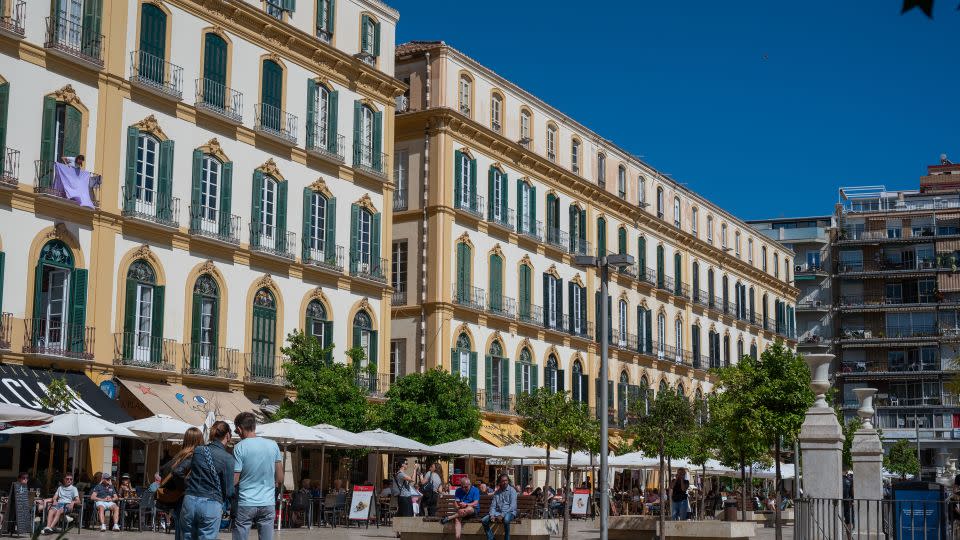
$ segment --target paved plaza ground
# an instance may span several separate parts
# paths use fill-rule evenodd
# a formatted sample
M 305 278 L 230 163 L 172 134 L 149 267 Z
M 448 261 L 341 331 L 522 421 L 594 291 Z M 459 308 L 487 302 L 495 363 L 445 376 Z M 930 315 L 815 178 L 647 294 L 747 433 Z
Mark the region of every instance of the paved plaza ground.
M 348 540 L 372 538 L 396 538 L 391 528 L 386 527 L 365 529 L 339 527 L 341 528 L 324 528 L 284 530 L 275 532 L 275 539 L 280 540 Z M 95 540 L 105 539 L 120 540 L 173 540 L 173 534 L 126 532 L 119 533 L 92 531 L 84 530 L 80 537 Z M 594 540 L 599 539 L 599 530 L 596 522 L 584 522 L 579 521 L 571 523 L 571 539 L 582 540 Z M 769 540 L 774 538 L 774 530 L 758 528 L 757 540 Z M 784 539 L 792 539 L 792 525 L 784 527 Z M 222 533 L 219 540 L 230 540 L 230 534 Z M 77 538 L 75 528 L 67 538 Z M 251 540 L 257 540 L 257 533 L 251 533 Z M 448 539 L 453 540 L 452 531 Z M 54 536 L 40 538 L 56 538 Z

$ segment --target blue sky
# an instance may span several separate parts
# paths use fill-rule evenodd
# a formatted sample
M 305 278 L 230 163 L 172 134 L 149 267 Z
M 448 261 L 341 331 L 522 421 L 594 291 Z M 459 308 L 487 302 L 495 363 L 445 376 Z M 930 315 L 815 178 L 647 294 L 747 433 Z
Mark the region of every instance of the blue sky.
M 677 0 L 581 3 L 532 0 L 469 2 L 387 0 L 401 12 L 397 41 L 442 39 L 744 219 L 831 213 L 840 185 L 884 184 L 889 188 L 916 188 L 919 177 L 944 152 L 960 163 L 960 14 L 956 0 L 937 0 L 932 22 L 918 10 L 900 16 L 901 0 L 841 0 L 793 2 L 748 0 L 735 2 Z

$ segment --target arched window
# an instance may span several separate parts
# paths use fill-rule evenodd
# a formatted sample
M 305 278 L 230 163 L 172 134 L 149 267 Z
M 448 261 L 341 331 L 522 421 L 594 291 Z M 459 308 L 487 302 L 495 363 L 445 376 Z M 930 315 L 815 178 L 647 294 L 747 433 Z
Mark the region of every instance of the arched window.
M 516 373 L 516 393 L 531 393 L 537 386 L 537 373 L 532 360 L 532 355 L 529 349 L 525 347 L 520 352 Z
M 618 418 L 620 422 L 620 426 L 623 427 L 630 407 L 630 395 L 631 388 L 629 384 L 629 377 L 626 371 L 621 371 L 617 387 Z
M 751 344 L 750 351 L 750 356 L 754 359 L 756 360 L 758 356 L 757 347 L 756 343 L 755 342 Z
M 620 198 L 626 198 L 626 169 L 622 164 L 618 168 L 618 194 Z
M 728 276 L 724 275 L 722 278 L 722 291 L 721 289 L 723 311 L 728 314 L 730 313 L 729 290 L 729 283 Z
M 692 274 L 691 272 L 692 280 L 692 292 L 693 298 L 695 303 L 703 303 L 704 299 L 704 295 L 700 289 L 699 269 L 699 265 L 695 260 L 692 264 Z
M 619 322 L 617 344 L 622 348 L 627 346 L 627 335 L 628 325 L 627 316 L 628 306 L 626 301 L 621 299 L 618 306 L 618 324 Z
M 767 271 L 767 250 L 766 246 L 761 246 L 760 254 L 761 264 L 761 270 L 765 272 Z
M 714 242 L 713 219 L 713 217 L 709 215 L 707 217 L 707 242 L 712 245 Z
M 563 386 L 562 373 L 559 369 L 559 364 L 555 355 L 551 354 L 548 358 L 544 369 L 545 387 L 551 392 L 563 391 Z
M 773 260 L 773 269 L 774 277 L 779 278 L 779 255 L 778 253 L 774 253 Z
M 493 93 L 491 99 L 491 129 L 498 133 L 502 130 L 503 98 L 499 93 Z
M 743 338 L 738 338 L 737 345 L 737 356 L 738 362 L 744 355 L 744 343 L 742 339 Z
M 35 279 L 33 319 L 28 322 L 28 332 L 33 352 L 87 358 L 87 334 L 85 324 L 87 277 L 87 270 L 74 268 L 75 259 L 72 252 L 66 244 L 58 240 L 51 240 L 42 247 L 35 271 Z
M 506 305 L 503 294 L 503 260 L 501 256 L 496 253 L 491 253 L 489 257 L 489 267 L 488 271 L 489 277 L 489 293 L 490 295 L 488 304 L 491 311 L 498 314 L 506 314 Z
M 252 313 L 252 356 L 249 368 L 252 380 L 259 381 L 271 381 L 275 379 L 276 355 L 277 306 L 274 295 L 269 289 L 261 288 L 256 293 L 253 300 Z
M 509 360 L 504 357 L 502 344 L 498 341 L 493 341 L 490 346 L 485 361 L 485 401 L 487 410 L 500 411 L 509 411 Z
M 716 307 L 715 294 L 715 281 L 714 270 L 709 267 L 707 275 L 707 284 L 708 288 L 707 293 L 707 299 L 709 307 L 713 308 Z
M 150 133 L 140 133 L 137 137 L 134 176 L 134 210 L 139 214 L 149 216 L 156 216 L 157 210 L 156 205 L 158 201 L 157 192 L 159 184 L 160 141 Z M 129 194 L 125 194 L 125 202 L 129 207 Z M 158 8 L 150 4 L 144 4 L 144 8 L 151 7 Z
M 556 161 L 557 129 L 556 125 L 552 123 L 547 125 L 546 138 L 546 147 L 548 160 Z
M 127 274 L 124 318 L 123 359 L 125 364 L 152 367 L 163 362 L 163 349 L 162 345 L 163 323 L 164 287 L 156 285 L 156 275 L 152 266 L 145 260 L 136 260 L 131 264 Z
M 373 329 L 372 320 L 370 314 L 363 310 L 358 311 L 353 320 L 353 347 L 360 347 L 363 351 L 364 355 L 360 362 L 359 369 L 366 370 L 369 365 L 377 366 L 377 362 L 378 348 L 377 331 Z M 371 383 L 376 382 L 371 378 Z
M 753 265 L 754 261 L 754 247 L 752 238 L 748 238 L 747 245 L 747 256 L 749 264 Z
M 675 321 L 675 344 L 676 354 L 675 359 L 676 363 L 682 363 L 683 347 L 683 335 L 682 320 L 678 318 Z
M 140 21 L 140 32 L 139 49 L 136 54 L 137 58 L 135 69 L 137 79 L 164 88 L 166 76 L 165 62 L 166 52 L 166 32 L 167 24 L 166 15 L 162 9 L 156 5 L 144 3 L 141 8 Z
M 755 324 L 755 291 L 753 285 L 749 289 L 749 302 L 748 317 L 751 324 Z
M 682 383 L 678 383 L 676 391 L 677 391 L 677 395 L 683 397 L 685 396 L 685 389 L 683 384 Z
M 328 320 L 327 312 L 323 304 L 318 299 L 312 299 L 307 306 L 305 316 L 305 326 L 307 333 L 317 339 L 320 345 L 327 348 L 332 343 L 333 325 L 333 321 Z M 328 352 L 327 359 L 330 360 L 332 354 Z
M 642 208 L 646 206 L 646 202 L 645 189 L 646 188 L 645 177 L 639 174 L 638 179 L 638 205 Z
M 724 366 L 731 366 L 730 349 L 730 338 L 729 334 L 724 335 L 723 344 Z
M 656 249 L 657 261 L 657 287 L 661 289 L 665 289 L 669 290 L 666 284 L 665 263 L 664 257 L 665 257 L 663 244 L 659 244 Z
M 259 201 L 254 198 L 254 215 L 256 220 L 254 228 L 254 236 L 251 240 L 257 247 L 272 248 L 276 245 L 280 196 L 280 182 L 271 175 L 254 174 L 255 189 L 259 194 Z
M 469 244 L 465 242 L 458 242 L 456 246 L 456 297 L 455 301 L 459 304 L 474 307 L 478 304 L 482 307 L 482 302 L 476 296 L 473 291 L 471 271 L 472 271 L 472 250 Z
M 520 116 L 520 144 L 529 149 L 532 138 L 532 116 L 529 110 L 522 108 Z
M 580 174 L 581 145 L 580 141 L 577 139 L 573 139 L 571 143 L 571 169 L 574 174 Z
M 703 361 L 701 345 L 701 329 L 699 325 L 695 324 L 691 326 L 691 351 L 693 367 L 698 369 L 702 367 L 704 363 Z M 708 360 L 707 364 L 709 364 Z
M 601 153 L 598 153 L 597 158 L 597 180 L 600 187 L 605 187 L 606 182 L 605 177 L 605 154 Z
M 698 208 L 694 206 L 691 209 L 691 231 L 694 236 L 698 238 Z
M 727 238 L 727 224 L 722 222 L 721 227 L 721 247 L 725 249 L 728 247 Z
M 283 100 L 283 68 L 275 61 L 267 59 L 262 62 L 261 102 L 258 108 L 259 116 L 256 124 L 259 129 L 278 134 L 287 132 L 287 126 L 284 112 L 282 108 Z
M 604 257 L 607 253 L 606 236 L 606 219 L 600 216 L 597 220 L 597 252 L 599 257 Z
M 518 285 L 519 291 L 519 296 L 518 300 L 519 306 L 519 316 L 522 321 L 530 321 L 532 316 L 532 301 L 533 297 L 532 282 L 532 268 L 526 264 L 521 264 L 519 270 L 519 281 Z
M 459 109 L 462 114 L 468 117 L 471 117 L 472 92 L 472 81 L 466 73 L 460 75 L 459 84 Z
M 191 332 L 190 359 L 192 372 L 200 374 L 216 374 L 218 367 L 219 345 L 219 288 L 215 280 L 209 274 L 204 274 L 198 277 L 193 290 L 192 328 Z
M 684 295 L 683 287 L 682 258 L 681 254 L 678 251 L 674 256 L 674 288 L 673 292 L 676 296 L 680 296 Z
M 657 218 L 664 218 L 664 192 L 662 187 L 658 186 L 656 193 L 656 198 Z
M 194 181 L 192 202 L 196 207 L 191 207 L 191 231 L 209 236 L 229 238 L 237 237 L 240 231 L 234 231 L 230 218 L 232 182 L 232 163 L 224 163 L 214 156 L 196 149 L 194 153 Z
M 308 79 L 307 106 L 306 146 L 308 150 L 316 150 L 325 154 L 339 156 L 343 153 L 339 145 L 337 129 L 338 111 L 338 92 L 312 79 Z
M 468 383 L 473 391 L 476 393 L 477 377 L 477 353 L 472 351 L 471 341 L 468 335 L 464 332 L 458 336 L 455 347 L 452 353 L 451 368 L 451 372 L 458 375 Z
M 674 202 L 674 223 L 677 228 L 681 228 L 681 202 L 679 197 L 675 197 Z
M 649 382 L 645 374 L 644 376 L 641 377 L 640 384 L 640 393 L 644 401 L 644 413 L 649 415 L 649 410 L 651 394 L 652 390 L 649 386 Z
M 735 231 L 735 244 L 734 248 L 736 257 L 739 258 L 741 257 L 741 236 L 740 231 Z
M 669 388 L 668 384 L 667 384 L 666 380 L 661 380 L 660 385 L 659 383 L 658 393 L 661 392 L 667 391 Z
M 335 240 L 336 199 L 332 197 L 328 199 L 323 193 L 307 189 L 305 193 L 304 211 L 306 215 L 304 234 L 304 251 L 302 255 L 303 261 L 318 264 L 337 264 Z
M 202 79 L 198 83 L 198 99 L 204 106 L 211 107 L 218 112 L 226 114 L 231 117 L 236 117 L 242 111 L 236 110 L 236 104 L 227 93 L 227 69 L 228 49 L 226 41 L 216 33 L 211 31 L 204 34 Z
M 355 165 L 378 171 L 382 170 L 382 158 L 381 154 L 382 142 L 381 138 L 382 128 L 382 112 L 376 111 L 370 106 L 357 101 L 355 105 L 355 134 L 354 139 Z
M 621 226 L 618 230 L 618 254 L 627 254 L 627 232 L 626 228 Z
M 664 359 L 665 355 L 666 331 L 665 315 L 661 312 L 658 316 L 658 339 L 657 350 L 658 358 Z
M 584 372 L 582 364 L 579 359 L 573 361 L 572 374 L 572 399 L 577 402 L 582 403 L 588 403 L 588 398 L 587 376 Z

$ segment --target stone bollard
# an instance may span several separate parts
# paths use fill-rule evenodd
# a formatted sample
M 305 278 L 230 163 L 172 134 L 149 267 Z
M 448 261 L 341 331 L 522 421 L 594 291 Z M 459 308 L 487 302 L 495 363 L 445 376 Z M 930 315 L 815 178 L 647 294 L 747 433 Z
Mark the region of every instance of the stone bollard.
M 842 430 L 834 411 L 826 402 L 825 394 L 830 387 L 829 376 L 829 367 L 835 355 L 829 354 L 809 354 L 803 357 L 811 371 L 811 388 L 816 396 L 816 401 L 806 414 L 800 433 L 799 439 L 802 458 L 802 485 L 805 497 L 809 498 L 838 500 L 842 498 L 842 453 L 844 438 Z

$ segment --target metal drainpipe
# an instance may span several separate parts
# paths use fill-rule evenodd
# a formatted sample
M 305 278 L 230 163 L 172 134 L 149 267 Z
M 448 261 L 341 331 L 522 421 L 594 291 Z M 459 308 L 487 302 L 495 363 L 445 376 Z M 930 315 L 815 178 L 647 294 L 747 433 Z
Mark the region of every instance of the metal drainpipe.
M 426 322 L 425 305 L 427 293 L 427 239 L 428 225 L 427 212 L 429 176 L 430 139 L 429 125 L 425 131 L 424 142 L 423 176 L 422 187 L 422 221 L 421 250 L 420 325 L 420 354 L 418 370 L 421 373 L 425 372 L 426 352 Z M 430 53 L 426 51 L 425 106 L 426 110 L 430 108 L 430 88 L 431 72 Z

